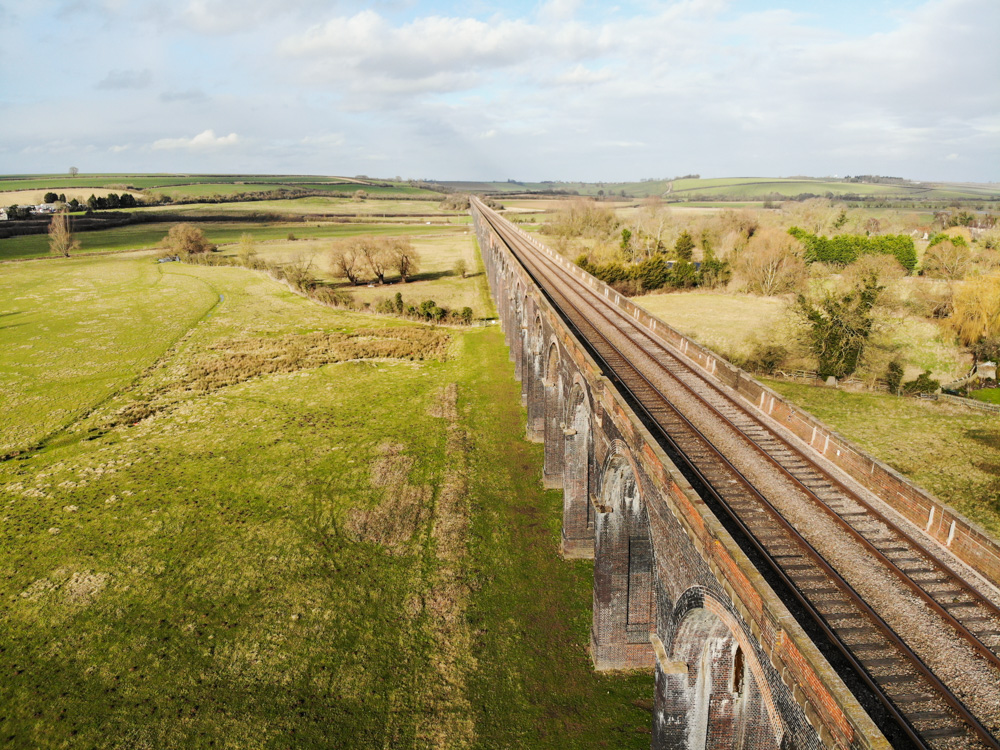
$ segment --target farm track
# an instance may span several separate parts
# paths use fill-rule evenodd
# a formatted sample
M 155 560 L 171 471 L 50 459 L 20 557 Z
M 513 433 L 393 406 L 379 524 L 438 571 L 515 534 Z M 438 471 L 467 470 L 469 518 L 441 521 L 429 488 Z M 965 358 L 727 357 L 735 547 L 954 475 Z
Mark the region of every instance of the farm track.
M 625 389 L 718 501 L 916 745 L 927 748 L 1000 748 L 1000 610 L 925 547 L 756 415 L 736 401 L 594 289 L 578 281 L 523 234 L 483 206 L 476 206 L 559 310 L 607 366 L 607 374 Z

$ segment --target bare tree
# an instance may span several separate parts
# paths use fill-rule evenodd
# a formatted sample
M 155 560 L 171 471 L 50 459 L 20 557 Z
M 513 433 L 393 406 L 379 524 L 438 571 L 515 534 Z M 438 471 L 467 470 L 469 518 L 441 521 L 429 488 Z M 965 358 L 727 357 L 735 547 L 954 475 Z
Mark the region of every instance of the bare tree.
M 403 283 L 407 282 L 409 277 L 420 270 L 420 258 L 408 238 L 402 237 L 400 238 L 389 238 L 385 239 L 386 250 L 390 258 L 390 266 L 398 272 Z
M 288 262 L 282 268 L 285 278 L 293 287 L 302 291 L 307 291 L 315 286 L 315 280 L 312 275 L 312 257 L 306 257 L 303 253 L 298 253 Z
M 744 249 L 740 251 L 735 263 L 735 269 L 745 289 L 751 293 L 769 296 L 796 290 L 802 285 L 807 275 L 805 264 L 801 257 L 802 253 L 801 244 L 793 237 L 784 232 L 774 229 L 757 230 Z
M 71 166 L 68 171 L 70 176 L 72 177 L 76 177 L 77 176 L 79 171 L 77 167 L 73 166 Z
M 335 243 L 328 256 L 327 260 L 329 269 L 336 277 L 347 278 L 352 285 L 358 285 L 360 281 L 360 272 L 363 260 L 362 256 L 352 241 Z
M 658 195 L 646 199 L 636 215 L 633 230 L 632 242 L 640 248 L 642 256 L 647 258 L 664 248 L 667 244 L 667 235 L 671 228 L 671 213 L 669 207 L 663 204 Z
M 71 252 L 79 249 L 79 242 L 74 239 L 70 230 L 68 214 L 65 209 L 53 215 L 48 232 L 50 237 L 49 242 L 50 251 L 53 255 L 69 257 Z
M 238 249 L 238 256 L 242 264 L 249 267 L 253 265 L 257 257 L 257 244 L 252 234 L 248 233 L 243 233 L 240 238 Z
M 955 280 L 964 278 L 972 267 L 973 261 L 973 252 L 964 242 L 945 239 L 937 243 L 927 249 L 922 262 L 922 267 L 925 275 L 929 277 Z
M 356 246 L 372 274 L 380 285 L 385 284 L 385 275 L 391 266 L 392 256 L 385 242 L 374 236 L 360 236 L 355 239 Z

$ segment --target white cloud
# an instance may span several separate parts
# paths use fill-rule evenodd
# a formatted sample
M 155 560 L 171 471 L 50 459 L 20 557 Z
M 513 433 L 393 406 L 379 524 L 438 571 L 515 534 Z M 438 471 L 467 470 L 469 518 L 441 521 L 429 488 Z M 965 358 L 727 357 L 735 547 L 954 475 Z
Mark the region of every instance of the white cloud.
M 233 146 L 242 141 L 236 133 L 217 137 L 213 130 L 209 129 L 191 138 L 166 138 L 155 141 L 151 147 L 155 150 L 175 149 L 208 150 Z
M 94 143 L 110 172 L 133 168 L 365 171 L 362 162 L 378 154 L 393 171 L 425 176 L 512 177 L 613 179 L 690 172 L 709 174 L 879 173 L 928 178 L 943 176 L 995 179 L 1000 156 L 1000 92 L 989 75 L 1000 68 L 1000 47 L 992 38 L 1000 23 L 998 0 L 885 0 L 876 11 L 853 23 L 827 23 L 830 13 L 787 1 L 739 3 L 729 0 L 639 0 L 611 8 L 578 0 L 541 0 L 533 7 L 477 2 L 459 5 L 341 0 L 182 0 L 174 4 L 76 0 L 101 9 L 74 14 L 74 28 L 52 24 L 44 36 L 14 18 L 12 29 L 0 24 L 0 62 L 13 65 L 0 109 L 6 148 L 20 156 L 29 145 L 39 151 L 8 161 L 12 170 L 45 172 Z M 58 52 L 100 77 L 101 97 L 86 96 L 71 77 L 33 69 L 22 60 L 54 58 Z M 49 143 L 67 136 L 63 117 L 73 111 L 72 143 L 62 152 Z M 55 18 L 55 11 L 31 10 L 22 2 L 17 13 Z M 200 132 L 209 122 L 240 134 Z M 135 60 L 136 70 L 111 70 L 124 59 Z

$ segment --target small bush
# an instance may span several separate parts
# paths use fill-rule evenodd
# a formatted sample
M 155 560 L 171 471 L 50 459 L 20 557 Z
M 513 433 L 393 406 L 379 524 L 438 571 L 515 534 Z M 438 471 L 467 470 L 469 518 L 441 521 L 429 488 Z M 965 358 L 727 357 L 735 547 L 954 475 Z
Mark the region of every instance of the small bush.
M 884 379 L 888 387 L 889 392 L 895 395 L 899 395 L 904 373 L 903 365 L 898 359 L 894 359 L 889 364 L 884 375 Z
M 908 381 L 903 384 L 903 392 L 909 395 L 915 395 L 923 393 L 936 393 L 940 388 L 940 382 L 931 378 L 930 370 L 926 370 L 913 381 Z
M 784 364 L 789 355 L 788 349 L 781 345 L 756 342 L 747 355 L 735 358 L 735 364 L 752 373 L 759 374 L 771 375 Z

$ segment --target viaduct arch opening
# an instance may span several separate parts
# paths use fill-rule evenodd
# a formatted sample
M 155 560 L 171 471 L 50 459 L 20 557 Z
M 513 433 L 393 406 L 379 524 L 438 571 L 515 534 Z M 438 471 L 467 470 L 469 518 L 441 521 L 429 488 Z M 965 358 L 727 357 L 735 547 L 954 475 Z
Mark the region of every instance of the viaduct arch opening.
M 590 498 L 590 481 L 593 447 L 592 409 L 589 395 L 579 380 L 575 380 L 569 394 L 566 411 L 564 441 L 564 478 L 563 483 L 564 495 L 562 549 L 564 556 L 570 558 L 594 558 L 594 531 L 595 513 Z
M 636 473 L 629 459 L 619 446 L 615 445 L 602 473 L 600 501 L 595 527 L 594 609 L 592 632 L 592 656 L 598 670 L 648 667 L 652 665 L 652 650 L 649 637 L 654 628 L 653 607 L 654 575 L 654 557 L 647 514 Z
M 673 621 L 677 622 L 671 641 L 669 662 L 657 665 L 654 719 L 656 726 L 654 748 L 658 750 L 721 748 L 728 750 L 782 750 L 786 735 L 765 674 L 751 642 L 737 622 L 719 602 L 709 595 L 693 590 L 683 597 Z M 701 605 L 695 600 L 704 598 Z

